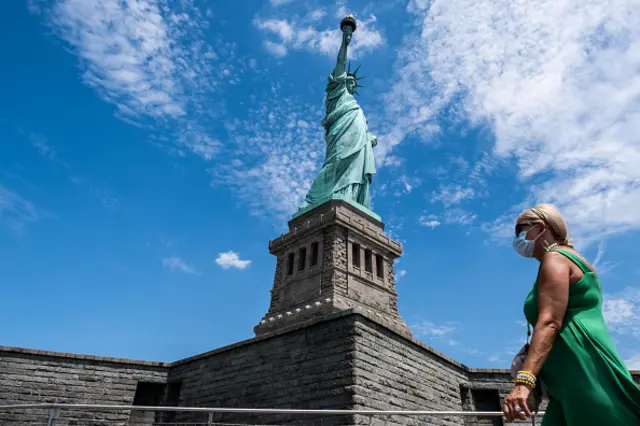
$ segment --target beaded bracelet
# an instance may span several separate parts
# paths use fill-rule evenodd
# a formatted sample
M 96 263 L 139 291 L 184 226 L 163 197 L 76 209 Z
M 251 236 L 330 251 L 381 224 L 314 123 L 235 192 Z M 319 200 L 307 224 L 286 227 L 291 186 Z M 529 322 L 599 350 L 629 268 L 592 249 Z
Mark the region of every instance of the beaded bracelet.
M 516 379 L 515 382 L 518 386 L 518 384 L 527 386 L 528 387 L 533 390 L 535 387 L 535 383 L 532 382 L 532 381 L 525 379 Z
M 517 372 L 517 376 L 520 377 L 528 379 L 534 382 L 538 381 L 537 380 L 535 375 L 528 371 L 522 370 Z
M 531 389 L 535 388 L 536 384 L 536 377 L 531 372 L 527 371 L 520 371 L 517 373 L 516 380 L 516 384 L 522 384 L 527 386 L 531 388 Z

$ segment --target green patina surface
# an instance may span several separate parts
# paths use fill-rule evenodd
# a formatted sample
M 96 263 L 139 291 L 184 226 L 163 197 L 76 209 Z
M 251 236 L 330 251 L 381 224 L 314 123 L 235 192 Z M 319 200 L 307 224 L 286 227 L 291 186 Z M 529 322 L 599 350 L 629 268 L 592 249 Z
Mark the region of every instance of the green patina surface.
M 330 75 L 326 89 L 325 114 L 322 124 L 325 129 L 326 152 L 325 160 L 299 210 L 293 217 L 298 216 L 329 200 L 344 200 L 379 221 L 380 217 L 371 210 L 370 188 L 373 176 L 376 172 L 373 147 L 377 145 L 377 137 L 369 131 L 367 120 L 362 109 L 355 98 L 361 77 L 357 76 L 357 68 L 353 73 L 347 66 L 347 51 L 356 27 L 355 18 L 348 16 L 340 23 L 343 34 L 342 43 L 338 54 L 336 66 Z
M 339 194 L 330 194 L 326 198 L 321 200 L 316 204 L 301 208 L 291 217 L 294 219 L 306 213 L 311 210 L 317 206 L 322 204 L 328 201 L 335 200 L 342 200 L 348 202 L 349 204 L 363 212 L 379 222 L 383 222 L 382 221 L 381 217 L 370 209 L 350 199 L 348 199 Z

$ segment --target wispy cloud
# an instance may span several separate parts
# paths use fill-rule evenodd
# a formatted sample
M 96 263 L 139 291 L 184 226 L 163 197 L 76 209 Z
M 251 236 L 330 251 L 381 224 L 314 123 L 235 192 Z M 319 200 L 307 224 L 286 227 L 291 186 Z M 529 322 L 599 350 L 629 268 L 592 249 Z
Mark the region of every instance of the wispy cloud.
M 189 265 L 181 258 L 177 256 L 172 256 L 174 257 L 169 257 L 162 259 L 162 262 L 165 267 L 169 269 L 182 272 L 187 274 L 194 275 L 200 275 L 198 271 L 196 271 L 193 267 Z
M 596 269 L 599 276 L 603 276 L 610 273 L 621 264 L 620 262 L 603 260 L 605 259 L 605 241 L 603 240 L 598 243 L 596 257 L 592 264 L 595 270 Z
M 178 146 L 209 160 L 217 148 L 219 142 L 206 132 L 202 124 L 214 114 L 214 109 L 206 106 L 203 95 L 214 90 L 220 78 L 229 75 L 229 67 L 205 40 L 211 39 L 204 33 L 207 26 L 206 17 L 190 0 L 129 1 L 125 2 L 90 0 L 57 0 L 50 6 L 31 7 L 32 10 L 42 14 L 54 33 L 66 42 L 72 52 L 78 57 L 84 83 L 95 90 L 102 100 L 112 104 L 117 108 L 116 116 L 132 124 L 159 126 L 163 129 L 171 128 L 176 133 L 172 139 Z
M 324 111 L 317 106 L 304 103 L 293 97 L 286 102 L 275 103 L 271 100 L 280 95 L 280 90 L 275 84 L 264 97 L 258 107 L 250 111 L 247 119 L 228 123 L 229 137 L 237 143 L 237 149 L 231 154 L 232 158 L 228 163 L 211 170 L 214 183 L 222 183 L 234 189 L 241 201 L 245 202 L 253 214 L 283 219 L 296 211 L 311 185 L 324 159 L 324 138 L 323 129 L 320 124 Z
M 224 269 L 228 269 L 233 268 L 243 270 L 250 266 L 252 260 L 241 260 L 239 254 L 232 251 L 227 251 L 229 252 L 220 253 L 217 258 L 215 262 Z
M 270 3 L 274 6 L 280 6 L 294 2 L 295 0 L 270 0 Z
M 460 350 L 469 352 L 469 349 L 460 347 L 460 342 L 453 337 L 457 333 L 460 331 L 456 325 L 452 323 L 436 324 L 430 321 L 421 320 L 409 326 L 416 338 L 425 340 L 429 343 L 432 344 L 436 343 L 440 345 L 444 345 L 450 347 L 456 347 Z
M 412 34 L 407 35 L 397 65 L 398 81 L 386 97 L 387 114 L 396 121 L 387 136 L 391 146 L 400 142 L 409 134 L 428 134 L 437 123 L 437 115 L 455 101 L 460 119 L 491 126 L 495 137 L 494 154 L 503 158 L 513 157 L 517 160 L 519 177 L 523 180 L 536 178 L 530 186 L 530 197 L 535 200 L 552 202 L 560 206 L 577 232 L 588 230 L 593 238 L 640 226 L 640 218 L 633 207 L 640 202 L 640 146 L 636 140 L 640 130 L 640 57 L 637 53 L 637 44 L 640 40 L 640 18 L 635 0 L 593 0 L 586 3 L 576 0 L 560 3 L 548 0 L 533 3 L 504 0 L 463 0 L 431 1 L 413 0 L 408 9 L 420 23 Z
M 472 224 L 477 220 L 477 215 L 461 208 L 454 207 L 445 210 L 443 214 L 439 216 L 432 214 L 425 214 L 419 217 L 419 222 L 421 226 L 429 227 L 433 229 L 443 224 L 450 225 L 462 225 L 467 226 Z
M 432 322 L 423 320 L 418 322 L 417 322 L 410 326 L 413 332 L 417 337 L 426 338 L 442 338 L 450 335 L 458 329 L 452 325 L 448 325 L 436 324 Z
M 0 225 L 11 233 L 20 234 L 24 233 L 28 224 L 40 221 L 45 216 L 34 204 L 0 184 Z
M 477 193 L 471 188 L 465 188 L 459 185 L 443 185 L 439 193 L 433 193 L 431 200 L 433 202 L 439 202 L 443 204 L 445 208 L 447 208 L 453 205 L 458 205 L 463 201 L 473 199 Z
M 399 197 L 411 193 L 412 191 L 420 186 L 422 182 L 420 178 L 414 177 L 410 177 L 404 174 L 395 180 L 393 181 L 398 185 L 398 189 L 395 191 L 394 196 Z
M 625 360 L 626 365 L 629 370 L 640 370 L 640 354 L 637 354 Z
M 430 214 L 426 215 L 424 215 L 419 218 L 419 222 L 421 226 L 428 227 L 434 229 L 439 226 L 441 225 L 441 223 L 438 219 L 437 216 Z
M 622 292 L 614 294 L 605 294 L 603 304 L 603 311 L 608 327 L 612 332 L 623 335 L 640 336 L 640 288 L 628 288 Z
M 276 56 L 285 56 L 289 50 L 305 50 L 331 56 L 337 55 L 342 39 L 342 32 L 337 28 L 326 29 L 320 30 L 309 24 L 323 16 L 321 11 L 317 10 L 305 17 L 298 16 L 287 19 L 280 19 L 276 18 L 266 19 L 255 18 L 254 22 L 255 26 L 273 38 L 264 40 L 265 49 Z M 374 27 L 377 19 L 374 14 L 365 19 L 358 19 L 358 28 L 350 45 L 350 58 L 355 59 L 360 56 L 384 45 L 385 41 L 381 33 Z
M 392 195 L 397 198 L 413 193 L 417 189 L 422 185 L 422 178 L 415 176 L 410 176 L 406 174 L 400 174 L 396 178 L 387 180 L 382 182 L 378 181 L 372 188 L 372 200 L 376 197 L 381 196 Z M 377 162 L 377 168 L 381 168 L 384 166 Z

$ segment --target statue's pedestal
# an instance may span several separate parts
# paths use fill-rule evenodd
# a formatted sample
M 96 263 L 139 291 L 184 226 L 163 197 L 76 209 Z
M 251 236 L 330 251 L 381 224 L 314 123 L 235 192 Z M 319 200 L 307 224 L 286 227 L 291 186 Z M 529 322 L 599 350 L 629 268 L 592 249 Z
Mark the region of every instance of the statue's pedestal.
M 307 321 L 312 318 L 354 308 L 360 308 L 377 317 L 392 330 L 409 337 L 412 333 L 398 313 L 394 269 L 394 260 L 402 255 L 402 245 L 383 234 L 384 224 L 362 210 L 343 200 L 331 200 L 293 218 L 289 223 L 289 232 L 270 242 L 269 249 L 277 258 L 276 269 L 269 310 L 254 330 L 257 335 L 274 332 L 291 325 Z
M 331 195 L 317 204 L 306 208 L 301 209 L 293 215 L 292 220 L 293 221 L 311 211 L 315 209 L 320 207 L 328 202 L 333 201 L 343 201 L 345 202 L 357 210 L 359 210 L 367 215 L 372 219 L 377 222 L 383 222 L 380 216 L 371 210 L 364 206 L 335 194 Z

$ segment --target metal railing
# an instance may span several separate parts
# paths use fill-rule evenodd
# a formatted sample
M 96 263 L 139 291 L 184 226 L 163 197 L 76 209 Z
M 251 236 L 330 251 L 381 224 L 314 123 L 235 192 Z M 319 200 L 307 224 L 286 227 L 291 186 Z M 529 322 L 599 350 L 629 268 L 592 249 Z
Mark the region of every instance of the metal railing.
M 61 426 L 65 425 L 78 425 L 104 426 L 111 425 L 134 426 L 186 425 L 190 426 L 201 425 L 211 426 L 216 425 L 236 426 L 257 425 L 261 423 L 231 422 L 217 421 L 216 416 L 236 414 L 250 415 L 253 419 L 259 416 L 275 415 L 329 417 L 334 416 L 360 416 L 373 417 L 396 416 L 449 418 L 454 417 L 499 418 L 503 417 L 503 412 L 462 411 L 416 411 L 394 410 L 366 410 L 362 409 L 348 410 L 313 409 L 240 408 L 200 407 L 107 405 L 91 404 L 72 404 L 45 403 L 41 404 L 24 404 L 0 405 L 0 424 Z M 175 418 L 178 413 L 198 415 L 202 419 L 197 421 Z M 524 422 L 536 425 L 536 419 L 542 416 L 545 412 L 539 412 Z M 7 412 L 16 417 L 8 421 Z M 114 413 L 118 415 L 108 416 L 103 413 Z M 290 420 L 286 420 L 287 425 L 295 424 Z M 269 422 L 271 426 L 278 422 Z M 24 414 L 21 419 L 20 413 Z

